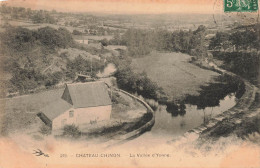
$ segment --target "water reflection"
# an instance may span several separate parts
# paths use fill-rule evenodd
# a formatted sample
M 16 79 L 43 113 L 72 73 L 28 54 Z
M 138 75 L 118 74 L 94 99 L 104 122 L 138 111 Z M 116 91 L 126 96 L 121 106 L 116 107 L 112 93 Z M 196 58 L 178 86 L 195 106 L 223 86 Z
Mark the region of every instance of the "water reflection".
M 223 75 L 216 78 L 216 83 L 212 83 L 207 86 L 202 86 L 201 89 L 199 96 L 194 96 L 188 95 L 185 100 L 185 103 L 195 105 L 197 105 L 198 109 L 204 109 L 207 107 L 212 107 L 219 106 L 220 104 L 220 100 L 223 100 L 226 96 L 232 94 L 230 93 L 235 93 L 236 98 L 240 98 L 243 94 L 245 90 L 245 88 L 244 84 L 240 79 L 226 75 Z
M 217 78 L 217 82 L 209 85 L 201 87 L 200 96 L 189 96 L 182 102 L 163 102 L 164 105 L 160 105 L 158 109 L 155 113 L 155 123 L 152 129 L 139 137 L 127 143 L 137 144 L 141 144 L 148 147 L 155 146 L 156 144 L 165 142 L 171 140 L 175 137 L 179 136 L 190 130 L 203 124 L 207 124 L 208 121 L 218 115 L 231 108 L 236 104 L 236 100 L 242 96 L 245 89 L 243 83 L 238 79 L 223 75 Z M 147 141 L 149 138 L 149 142 Z
M 230 95 L 235 95 L 236 98 L 240 98 L 243 94 L 245 89 L 244 83 L 240 80 L 237 78 L 226 75 L 221 75 L 215 79 L 216 83 L 212 83 L 207 86 L 201 86 L 201 91 L 200 91 L 198 96 L 190 95 L 187 96 L 184 101 L 183 101 L 179 104 L 178 104 L 174 102 L 169 102 L 165 103 L 166 105 L 166 111 L 170 113 L 172 117 L 183 116 L 186 114 L 186 104 L 196 105 L 198 110 L 202 109 L 203 110 L 208 107 L 215 107 L 220 105 L 220 101 L 224 99 L 227 95 L 232 96 Z M 207 120 L 206 118 L 205 121 Z
M 158 109 L 155 113 L 155 123 L 151 130 L 143 134 L 139 137 L 128 142 L 128 143 L 133 144 L 138 144 L 147 147 L 153 147 L 159 144 L 164 143 L 173 139 L 196 127 L 197 127 L 206 122 L 217 115 L 233 107 L 236 103 L 236 99 L 235 94 L 231 94 L 226 96 L 223 100 L 220 100 L 219 106 L 213 107 L 207 107 L 204 109 L 198 109 L 196 105 L 192 105 L 188 104 L 185 105 L 186 109 L 185 108 L 186 113 L 183 116 L 178 113 L 180 112 L 171 111 L 171 113 L 166 111 L 167 105 L 160 105 Z
M 177 117 L 178 115 L 183 116 L 186 114 L 186 106 L 183 101 L 182 103 L 178 105 L 179 104 L 175 104 L 175 102 L 168 102 L 170 103 L 166 103 L 166 111 L 169 112 L 172 116 L 173 117 Z

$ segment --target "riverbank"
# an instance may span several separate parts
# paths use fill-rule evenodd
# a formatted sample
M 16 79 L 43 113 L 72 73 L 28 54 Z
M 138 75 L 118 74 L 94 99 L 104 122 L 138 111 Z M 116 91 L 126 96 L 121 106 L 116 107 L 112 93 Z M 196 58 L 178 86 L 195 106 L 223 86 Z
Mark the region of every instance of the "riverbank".
M 216 140 L 222 137 L 226 137 L 231 135 L 235 135 L 239 137 L 244 138 L 250 134 L 255 133 L 259 133 L 260 129 L 259 127 L 260 123 L 260 116 L 259 93 L 259 89 L 255 86 L 246 80 L 247 79 L 239 78 L 244 82 L 245 86 L 245 91 L 242 97 L 238 101 L 236 105 L 232 108 L 215 117 L 215 118 L 210 120 L 207 125 L 202 125 L 199 127 L 193 129 L 184 134 L 184 139 L 193 136 L 197 137 L 201 142 L 210 140 Z M 222 73 L 232 76 L 237 76 L 236 74 L 232 73 L 220 68 L 212 62 L 205 62 L 209 65 L 205 68 L 212 68 Z

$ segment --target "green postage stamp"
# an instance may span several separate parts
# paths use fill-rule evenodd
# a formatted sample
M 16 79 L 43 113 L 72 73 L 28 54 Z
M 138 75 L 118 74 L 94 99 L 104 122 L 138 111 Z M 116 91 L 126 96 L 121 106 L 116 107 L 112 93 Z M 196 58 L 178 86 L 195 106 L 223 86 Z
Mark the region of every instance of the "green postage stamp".
M 253 12 L 258 10 L 258 0 L 224 0 L 224 11 L 227 12 Z

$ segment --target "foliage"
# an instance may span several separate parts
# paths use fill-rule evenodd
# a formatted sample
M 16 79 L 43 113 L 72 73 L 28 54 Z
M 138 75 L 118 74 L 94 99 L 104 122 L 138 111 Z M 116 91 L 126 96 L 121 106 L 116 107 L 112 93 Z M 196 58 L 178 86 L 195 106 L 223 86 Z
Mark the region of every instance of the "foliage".
M 178 115 L 183 116 L 186 114 L 186 106 L 183 101 L 178 105 L 179 104 L 175 104 L 177 103 L 173 101 L 166 101 L 168 102 L 164 103 L 166 106 L 166 111 L 172 115 L 173 117 L 177 117 Z
M 103 46 L 108 46 L 109 42 L 106 38 L 101 40 L 100 41 Z
M 1 33 L 0 36 L 1 37 L 0 39 L 3 45 L 4 49 L 8 49 L 17 51 L 21 52 L 22 51 L 27 51 L 31 49 L 35 45 L 36 41 L 36 34 L 35 32 L 28 29 L 19 27 L 15 28 L 16 27 L 11 27 L 7 29 L 6 32 Z
M 122 69 L 116 72 L 115 76 L 117 79 L 117 83 L 119 87 L 125 90 L 129 91 L 133 93 L 137 93 L 141 95 L 145 98 L 148 98 L 158 100 L 163 93 L 161 88 L 155 83 L 150 80 L 147 76 L 146 73 L 135 73 L 129 68 L 124 68 L 126 69 Z
M 210 42 L 209 49 L 214 50 L 219 50 L 219 52 L 222 48 L 224 51 L 229 48 L 237 52 L 240 50 L 244 50 L 251 49 L 249 50 L 255 49 L 258 51 L 260 48 L 260 37 L 259 39 L 260 24 L 255 24 L 250 27 L 246 28 L 238 28 L 231 31 L 233 32 L 217 32 L 215 36 L 215 37 L 212 38 Z
M 149 30 L 133 29 L 128 29 L 123 35 L 113 39 L 108 42 L 119 45 L 127 45 L 128 49 L 128 54 L 133 57 L 140 57 L 148 54 L 154 49 L 161 51 L 175 51 L 179 52 L 179 51 L 193 55 L 198 56 L 206 56 L 205 38 L 205 33 L 206 29 L 205 26 L 199 26 L 197 30 L 193 31 L 189 30 L 190 31 L 180 31 L 170 32 L 164 29 Z
M 74 35 L 82 35 L 82 32 L 78 31 L 79 30 L 74 29 L 72 33 Z
M 118 87 L 129 92 L 136 93 L 143 96 L 145 98 L 157 100 L 162 100 L 165 94 L 162 90 L 156 83 L 151 81 L 148 77 L 146 73 L 134 73 L 130 67 L 131 61 L 131 57 L 127 57 L 126 55 L 121 55 L 121 57 L 114 57 L 108 58 L 108 60 L 107 61 L 112 63 L 117 67 L 117 71 L 115 74 L 116 80 L 117 78 L 117 83 Z
M 13 76 L 10 80 L 11 83 L 13 87 L 13 89 L 24 93 L 29 90 L 32 90 L 36 88 L 41 85 L 44 79 L 44 76 L 42 75 L 34 69 L 26 69 L 18 67 L 14 72 Z
M 44 135 L 50 135 L 51 133 L 51 127 L 50 127 L 46 125 L 42 125 L 40 128 L 40 133 Z
M 258 74 L 259 76 L 260 58 L 260 54 L 255 52 L 246 53 L 244 52 L 219 52 L 215 51 L 214 53 L 213 51 L 213 57 L 221 60 L 225 63 L 221 66 L 225 69 L 235 73 L 251 81 L 252 83 L 257 84 Z
M 46 75 L 46 77 L 44 81 L 46 83 L 44 84 L 46 88 L 47 87 L 53 86 L 57 84 L 62 80 L 63 76 L 64 76 L 62 72 L 54 72 L 54 73 Z
M 63 133 L 62 135 L 66 137 L 73 138 L 79 138 L 81 135 L 81 133 L 78 127 L 73 124 L 71 125 L 65 125 L 63 129 Z
M 64 78 L 64 74 L 60 72 L 51 72 L 46 74 L 41 70 L 50 64 L 51 64 L 53 55 L 57 54 L 57 49 L 62 47 L 63 48 L 69 47 L 74 45 L 71 33 L 67 30 L 63 28 L 57 29 L 52 28 L 48 27 L 41 28 L 37 30 L 30 30 L 25 28 L 17 27 L 10 27 L 5 31 L 0 33 L 1 46 L 0 48 L 1 52 L 6 56 L 4 60 L 4 70 L 11 73 L 12 77 L 9 82 L 10 84 L 9 88 L 11 92 L 15 92 L 26 93 L 35 89 L 42 86 L 49 87 L 57 84 Z M 96 66 L 95 62 L 93 66 Z
M 62 48 L 66 48 L 73 45 L 74 42 L 71 34 L 67 29 L 63 28 L 59 28 L 58 30 L 50 27 L 46 27 L 38 29 L 38 38 L 39 40 L 42 44 L 51 48 L 59 47 Z
M 44 10 L 38 10 L 40 11 L 33 10 L 30 8 L 19 7 L 15 7 L 7 6 L 6 4 L 2 3 L 0 8 L 0 12 L 5 16 L 6 15 L 10 15 L 12 19 L 28 19 L 32 20 L 33 23 L 47 23 L 54 24 L 58 21 L 51 15 L 56 13 L 46 11 Z
M 54 18 L 55 17 L 53 17 L 46 11 L 41 10 L 39 11 L 35 11 L 31 18 L 32 22 L 35 23 L 48 23 L 53 24 L 57 22 Z
M 67 64 L 66 75 L 67 78 L 72 79 L 75 77 L 76 73 L 87 74 L 91 76 L 95 76 L 96 73 L 104 68 L 104 63 L 103 63 L 96 59 L 83 59 L 80 55 L 73 60 L 69 60 Z
M 27 52 L 31 50 L 37 45 L 41 46 L 41 45 L 52 48 L 61 47 L 65 48 L 73 45 L 74 43 L 72 36 L 70 32 L 64 28 L 55 29 L 50 27 L 46 27 L 40 28 L 37 30 L 30 30 L 26 28 L 18 27 L 11 27 L 4 32 L 0 34 L 1 40 L 3 44 L 4 49 L 14 50 L 14 53 L 16 50 L 16 52 L 20 51 Z
M 243 82 L 237 77 L 235 77 L 227 75 L 223 75 L 216 78 L 217 83 L 212 83 L 207 86 L 201 86 L 200 96 L 194 96 L 188 95 L 185 99 L 185 103 L 191 104 L 193 105 L 197 105 L 198 109 L 204 109 L 207 107 L 211 107 L 218 106 L 220 102 L 220 100 L 224 99 L 225 96 L 232 93 L 236 93 L 236 97 L 239 98 L 242 96 L 245 90 L 245 86 Z

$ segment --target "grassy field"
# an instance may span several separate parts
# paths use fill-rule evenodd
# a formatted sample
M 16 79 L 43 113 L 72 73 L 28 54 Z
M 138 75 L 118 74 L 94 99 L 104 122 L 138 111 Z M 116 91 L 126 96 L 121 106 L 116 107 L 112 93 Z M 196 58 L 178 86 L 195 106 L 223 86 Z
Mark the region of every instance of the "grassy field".
M 60 89 L 56 89 L 33 94 L 29 95 L 26 95 L 8 99 L 1 99 L 0 101 L 1 107 L 3 106 L 4 108 L 1 108 L 1 110 L 0 114 L 2 114 L 0 123 L 2 133 L 5 134 L 11 133 L 18 130 L 21 132 L 21 130 L 30 128 L 31 129 L 33 125 L 39 129 L 40 124 L 39 119 L 36 115 L 43 107 L 50 103 L 54 102 L 61 97 L 62 94 L 64 89 L 62 88 Z
M 59 99 L 60 99 L 64 90 L 64 86 L 62 88 L 44 91 L 38 93 L 11 98 L 3 99 L 0 100 L 0 106 L 2 111 L 0 111 L 0 136 L 2 132 L 3 135 L 11 134 L 17 132 L 22 132 L 26 134 L 31 134 L 39 132 L 41 126 L 45 124 L 35 115 L 43 108 L 47 105 L 53 103 Z M 126 95 L 119 92 L 120 99 L 124 101 L 125 104 L 120 101 L 119 104 L 113 104 L 112 109 L 111 117 L 111 121 L 114 120 L 126 121 L 132 120 L 136 118 L 140 118 L 145 112 L 146 114 L 146 109 L 143 105 Z
M 154 52 L 149 55 L 143 58 L 133 59 L 131 66 L 135 72 L 141 72 L 145 71 L 152 81 L 156 82 L 159 86 L 163 88 L 163 89 L 170 99 L 178 100 L 184 98 L 185 95 L 189 94 L 194 95 L 198 94 L 201 85 L 205 85 L 209 82 L 213 80 L 213 77 L 217 76 L 218 74 L 212 71 L 202 69 L 188 62 L 191 58 L 190 56 L 185 54 L 179 53 L 166 53 Z

